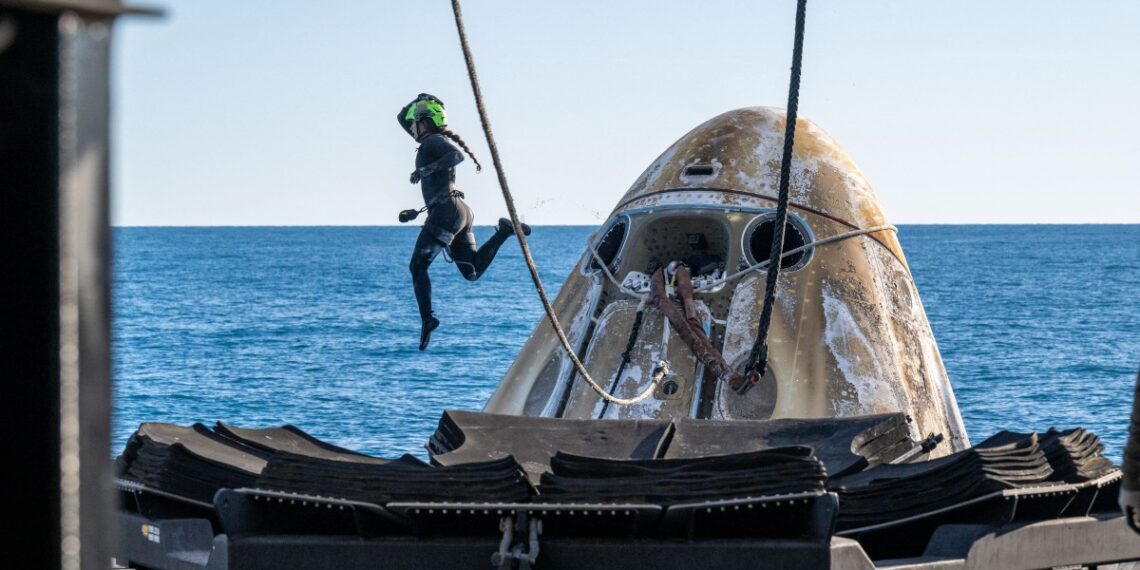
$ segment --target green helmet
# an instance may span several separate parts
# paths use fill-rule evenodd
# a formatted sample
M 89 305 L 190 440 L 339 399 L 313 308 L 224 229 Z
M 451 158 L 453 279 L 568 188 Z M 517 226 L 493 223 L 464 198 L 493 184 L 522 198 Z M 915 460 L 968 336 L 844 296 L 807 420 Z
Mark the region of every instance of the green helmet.
M 436 97 L 426 94 L 420 94 L 414 102 L 409 107 L 404 119 L 410 123 L 425 119 L 430 118 L 436 127 L 443 127 L 447 126 L 446 112 L 441 101 Z

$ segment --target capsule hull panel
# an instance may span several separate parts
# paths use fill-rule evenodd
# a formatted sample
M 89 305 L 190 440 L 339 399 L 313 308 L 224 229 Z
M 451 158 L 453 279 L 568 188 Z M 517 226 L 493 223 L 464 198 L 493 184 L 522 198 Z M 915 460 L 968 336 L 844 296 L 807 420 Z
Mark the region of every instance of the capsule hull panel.
M 573 418 L 708 418 L 719 419 L 820 418 L 904 411 L 912 419 L 911 430 L 915 440 L 940 435 L 949 443 L 935 448 L 935 457 L 969 445 L 953 392 L 902 250 L 867 180 L 844 150 L 821 129 L 805 119 L 798 120 L 790 183 L 791 204 L 784 250 L 804 248 L 784 261 L 769 335 L 770 369 L 757 387 L 741 397 L 709 375 L 655 307 L 644 307 L 643 326 L 629 366 L 616 376 L 641 299 L 622 290 L 617 280 L 636 288 L 658 267 L 684 262 L 693 273 L 706 334 L 728 363 L 742 367 L 752 347 L 765 290 L 764 270 L 752 271 L 711 288 L 706 286 L 768 258 L 786 114 L 778 108 L 747 108 L 719 115 L 690 132 L 664 152 L 623 195 L 607 221 L 592 237 L 555 302 L 559 318 L 592 377 L 617 397 L 629 397 L 645 389 L 657 360 L 666 360 L 671 370 L 669 395 L 660 390 L 645 401 L 631 406 L 607 405 L 576 373 L 544 318 L 484 409 L 490 412 Z M 615 278 L 608 278 L 594 255 L 600 256 Z

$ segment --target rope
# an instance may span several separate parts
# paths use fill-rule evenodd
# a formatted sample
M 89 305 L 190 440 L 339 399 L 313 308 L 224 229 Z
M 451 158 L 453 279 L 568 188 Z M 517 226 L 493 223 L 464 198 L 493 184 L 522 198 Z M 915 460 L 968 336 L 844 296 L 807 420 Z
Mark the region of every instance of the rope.
M 880 231 L 897 231 L 897 227 L 888 224 L 854 230 L 811 242 L 802 246 L 783 252 L 780 259 L 790 257 L 814 247 L 820 246 L 847 239 Z M 767 267 L 773 260 L 767 259 L 758 262 L 742 270 L 694 290 L 698 293 L 707 293 L 723 284 L 737 279 L 753 271 Z
M 817 240 L 796 248 L 783 252 L 781 258 L 787 258 L 812 248 L 844 240 L 850 238 L 882 231 L 891 231 L 898 232 L 897 227 L 889 224 L 885 224 L 863 229 L 854 230 Z M 620 282 L 615 277 L 605 264 L 593 245 L 587 242 L 587 248 L 602 269 L 604 274 L 622 294 L 642 300 L 646 299 L 649 295 L 640 293 L 626 287 Z M 771 260 L 765 259 L 735 273 L 724 277 L 694 290 L 694 293 L 708 293 L 721 285 L 740 278 L 748 273 L 767 267 Z
M 789 195 L 790 165 L 793 153 L 795 129 L 797 116 L 803 40 L 807 0 L 799 0 L 797 6 L 794 47 L 789 90 L 785 137 L 780 173 L 778 203 L 774 223 L 772 243 L 769 261 L 764 302 L 758 327 L 757 336 L 750 354 L 746 372 L 749 381 L 741 384 L 737 391 L 743 393 L 760 379 L 765 373 L 768 357 L 767 335 L 770 327 L 782 256 Z
M 632 353 L 638 339 L 644 315 L 645 307 L 645 300 L 638 307 L 627 342 L 626 350 L 621 354 L 622 359 L 609 389 L 611 393 L 616 389 L 623 373 L 626 367 L 632 361 Z M 604 418 L 610 403 L 609 401 L 604 401 L 601 411 L 598 417 L 600 419 Z
M 592 389 L 601 397 L 609 402 L 620 405 L 630 405 L 644 400 L 651 396 L 667 372 L 667 366 L 658 366 L 653 375 L 653 380 L 643 393 L 631 398 L 618 398 L 610 394 L 591 377 L 578 357 L 560 324 L 546 293 L 521 226 L 512 195 L 508 186 L 483 100 L 472 55 L 467 38 L 459 0 L 451 0 L 456 26 L 477 108 L 496 172 L 499 184 L 525 261 L 549 321 L 567 355 L 571 360 L 579 376 L 587 381 Z
M 648 299 L 649 295 L 637 292 L 624 286 L 623 282 L 619 282 L 609 269 L 592 244 L 587 241 L 587 247 L 607 278 L 609 279 L 620 292 L 628 296 L 636 298 L 642 301 Z

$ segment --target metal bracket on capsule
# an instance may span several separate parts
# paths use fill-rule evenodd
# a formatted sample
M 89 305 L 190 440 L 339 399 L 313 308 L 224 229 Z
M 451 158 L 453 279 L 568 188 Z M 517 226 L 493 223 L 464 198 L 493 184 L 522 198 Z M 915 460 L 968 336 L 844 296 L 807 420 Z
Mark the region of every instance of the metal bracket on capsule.
M 749 371 L 742 377 L 740 379 L 739 383 L 735 386 L 730 385 L 736 394 L 743 396 L 757 384 L 763 376 L 759 373 L 754 371 Z

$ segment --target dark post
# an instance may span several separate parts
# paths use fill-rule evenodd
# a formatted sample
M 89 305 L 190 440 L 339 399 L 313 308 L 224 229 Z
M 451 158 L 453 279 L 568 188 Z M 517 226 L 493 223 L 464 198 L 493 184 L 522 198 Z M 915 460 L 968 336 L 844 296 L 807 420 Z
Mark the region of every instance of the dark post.
M 1134 531 L 1140 534 L 1140 372 L 1138 372 L 1133 394 L 1133 404 L 1127 440 L 1123 454 L 1121 469 L 1123 473 L 1120 489 L 1120 495 L 1119 502 L 1127 522 Z
M 0 7 L 0 227 L 3 232 L 2 256 L 9 301 L 3 312 L 6 346 L 0 353 L 2 373 L 1 419 L 12 459 L 3 489 L 5 504 L 23 504 L 21 497 L 35 498 L 13 527 L 14 559 L 24 567 L 58 568 L 60 564 L 59 391 L 59 257 L 58 46 L 57 17 Z
M 9 294 L 4 311 L 5 346 L 0 352 L 0 404 L 5 440 L 5 503 L 29 505 L 10 513 L 12 524 L 5 524 L 5 566 L 33 568 L 101 568 L 110 566 L 110 339 L 108 163 L 109 61 L 112 21 L 123 10 L 118 0 L 24 1 L 0 0 L 0 226 L 3 232 L 0 261 Z

